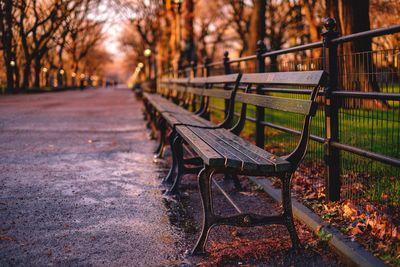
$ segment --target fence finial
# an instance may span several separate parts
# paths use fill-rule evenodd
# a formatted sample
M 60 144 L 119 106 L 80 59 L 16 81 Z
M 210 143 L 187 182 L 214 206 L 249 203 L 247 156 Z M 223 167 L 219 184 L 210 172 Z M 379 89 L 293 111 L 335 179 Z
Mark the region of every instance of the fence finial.
M 224 53 L 224 58 L 229 58 L 229 53 L 230 52 L 226 51 Z
M 329 17 L 324 19 L 324 26 L 325 30 L 322 33 L 324 45 L 325 47 L 329 46 L 329 44 L 330 40 L 331 40 L 338 37 L 339 35 L 336 29 L 337 25 L 336 20 L 333 18 Z
M 334 31 L 337 25 L 336 20 L 333 18 L 329 17 L 324 19 L 324 26 L 327 32 L 328 31 Z
M 257 43 L 257 47 L 256 54 L 257 52 L 257 57 L 260 57 L 265 51 L 265 45 L 263 41 L 264 40 L 258 40 Z

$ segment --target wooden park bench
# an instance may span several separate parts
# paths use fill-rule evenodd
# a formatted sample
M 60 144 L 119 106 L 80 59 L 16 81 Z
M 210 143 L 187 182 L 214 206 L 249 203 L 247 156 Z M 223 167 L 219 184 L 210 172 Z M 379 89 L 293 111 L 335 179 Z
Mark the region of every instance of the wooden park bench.
M 234 113 L 233 106 L 233 100 L 237 87 L 237 85 L 241 74 L 232 74 L 230 75 L 225 75 L 193 78 L 189 80 L 185 78 L 162 80 L 159 92 L 155 94 L 144 93 L 146 111 L 151 115 L 147 117 L 159 131 L 159 145 L 156 150 L 156 157 L 161 157 L 163 153 L 166 142 L 167 127 L 173 131 L 169 134 L 168 143 L 173 147 L 175 136 L 174 128 L 178 125 L 189 124 L 194 126 L 222 128 L 230 128 Z M 207 120 L 210 97 L 219 98 L 223 99 L 227 101 L 227 112 L 222 123 L 216 125 Z M 174 173 L 177 172 L 179 177 L 183 175 L 185 170 L 179 169 L 176 165 L 175 160 L 169 175 L 163 180 L 170 183 Z M 186 162 L 196 162 L 195 158 Z M 172 192 L 176 191 L 173 185 Z M 187 109 L 191 107 L 192 113 Z
M 169 81 L 167 85 L 168 91 L 162 101 L 166 101 L 162 108 L 152 101 L 158 101 L 156 97 L 145 96 L 148 102 L 159 114 L 159 119 L 163 120 L 171 126 L 170 142 L 173 156 L 173 164 L 166 180 L 174 180 L 171 192 L 176 192 L 179 185 L 180 177 L 185 173 L 198 173 L 198 178 L 203 210 L 203 224 L 201 234 L 192 252 L 194 254 L 204 253 L 209 230 L 216 225 L 229 225 L 246 227 L 273 224 L 282 224 L 286 226 L 291 238 L 293 247 L 297 249 L 301 246 L 294 226 L 291 203 L 290 185 L 292 175 L 306 153 L 308 143 L 311 119 L 315 115 L 317 108 L 316 100 L 320 87 L 324 85 L 325 76 L 323 71 L 308 71 L 306 72 L 266 73 L 217 76 L 206 78 L 195 78 L 188 82 L 185 89 L 181 90 L 181 95 L 174 91 L 179 81 Z M 274 176 L 280 178 L 282 183 L 283 214 L 273 216 L 266 216 L 239 211 L 239 215 L 224 217 L 215 215 L 212 206 L 212 192 L 211 188 L 212 176 L 217 173 L 234 175 Z M 238 136 L 243 128 L 247 113 L 247 105 L 304 115 L 303 127 L 297 147 L 288 155 L 280 157 L 254 145 Z M 208 99 L 211 95 L 229 100 L 229 107 L 222 127 L 214 125 L 203 118 L 208 104 Z M 254 94 L 255 88 L 303 89 L 309 88 L 311 93 L 308 100 Z M 202 97 L 200 107 L 194 114 L 183 108 L 188 107 L 191 91 L 196 93 Z M 240 117 L 234 127 L 227 129 L 232 123 L 235 102 L 242 103 Z M 184 158 L 183 149 L 184 142 L 199 156 L 191 159 Z M 209 88 L 216 84 L 222 84 L 225 90 Z M 244 92 L 237 92 L 238 87 L 245 88 Z M 200 166 L 195 168 L 185 166 L 186 164 Z M 230 92 L 228 84 L 234 85 Z
M 174 156 L 181 168 L 185 168 L 182 150 L 182 142 L 187 143 L 194 152 L 201 158 L 203 166 L 198 176 L 199 187 L 203 210 L 203 224 L 201 234 L 192 252 L 194 254 L 204 253 L 207 237 L 211 228 L 217 225 L 228 225 L 246 227 L 273 224 L 282 224 L 287 227 L 292 241 L 293 248 L 298 249 L 301 245 L 295 229 L 292 212 L 290 187 L 292 174 L 294 173 L 306 152 L 308 144 L 311 118 L 315 115 L 318 106 L 316 100 L 320 88 L 325 80 L 323 71 L 310 71 L 306 72 L 267 73 L 251 74 L 243 74 L 239 84 L 245 86 L 245 92 L 236 92 L 235 101 L 242 103 L 241 115 L 237 124 L 232 130 L 191 125 L 179 125 L 175 127 L 176 135 L 173 147 Z M 223 217 L 215 214 L 212 207 L 212 176 L 217 173 L 237 175 L 272 176 L 280 178 L 282 185 L 282 191 L 283 213 L 279 215 L 269 216 L 242 212 L 237 215 Z M 304 115 L 303 129 L 297 147 L 288 155 L 281 157 L 270 153 L 237 136 L 242 128 L 246 117 L 247 105 L 283 111 L 291 113 Z M 251 93 L 255 87 L 262 87 L 291 89 L 298 88 L 311 88 L 310 99 L 306 100 L 263 95 Z

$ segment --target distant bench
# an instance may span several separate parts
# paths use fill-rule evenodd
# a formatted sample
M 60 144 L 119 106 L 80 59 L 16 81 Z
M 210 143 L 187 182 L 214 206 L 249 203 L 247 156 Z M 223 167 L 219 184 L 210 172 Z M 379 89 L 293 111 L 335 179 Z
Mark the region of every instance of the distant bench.
M 311 118 L 315 115 L 318 106 L 316 100 L 319 89 L 325 84 L 325 75 L 323 71 L 306 71 L 300 72 L 260 73 L 252 74 L 235 74 L 187 79 L 162 79 L 159 91 L 155 94 L 144 94 L 145 107 L 151 121 L 160 130 L 160 142 L 157 152 L 160 157 L 165 145 L 167 126 L 171 129 L 168 137 L 172 152 L 173 162 L 169 173 L 163 182 L 172 184 L 169 193 L 177 193 L 181 177 L 187 173 L 198 173 L 199 188 L 203 210 L 203 223 L 201 235 L 192 251 L 193 254 L 204 253 L 209 230 L 215 225 L 229 225 L 245 227 L 274 224 L 282 224 L 286 226 L 291 238 L 293 247 L 297 249 L 301 247 L 296 231 L 293 220 L 290 188 L 292 175 L 305 155 L 308 144 Z M 231 176 L 237 184 L 237 175 L 272 176 L 280 178 L 282 185 L 283 214 L 270 216 L 241 212 L 237 215 L 224 217 L 214 214 L 212 206 L 212 176 L 217 173 L 221 173 Z M 239 135 L 243 129 L 247 113 L 247 105 L 283 111 L 304 116 L 303 127 L 297 147 L 288 155 L 280 157 L 266 151 L 243 139 Z M 270 88 L 311 89 L 309 100 L 255 94 L 255 89 Z M 207 120 L 210 97 L 220 98 L 226 100 L 225 117 L 221 124 L 215 125 Z M 191 158 L 184 158 L 183 142 L 198 156 Z M 235 112 L 235 103 L 242 103 L 240 115 L 236 124 L 232 125 Z M 193 112 L 187 111 L 188 107 L 192 107 Z

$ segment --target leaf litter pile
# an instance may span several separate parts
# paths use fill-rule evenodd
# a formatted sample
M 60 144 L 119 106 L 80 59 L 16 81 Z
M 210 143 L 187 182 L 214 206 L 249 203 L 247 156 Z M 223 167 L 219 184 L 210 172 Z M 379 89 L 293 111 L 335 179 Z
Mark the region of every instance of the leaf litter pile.
M 357 195 L 357 205 L 343 195 L 342 201 L 336 202 L 325 202 L 324 168 L 321 164 L 315 163 L 308 163 L 301 166 L 294 176 L 292 190 L 298 198 L 307 206 L 313 210 L 318 214 L 327 222 L 334 226 L 350 237 L 352 241 L 356 241 L 367 249 L 390 265 L 400 266 L 400 241 L 399 212 L 398 207 L 394 207 L 384 203 L 378 203 L 370 199 L 365 193 L 365 185 L 361 187 L 360 183 L 353 183 L 352 193 Z M 274 180 L 274 185 L 279 186 L 279 180 Z M 383 200 L 385 196 L 382 192 Z M 364 192 L 356 193 L 361 190 Z
M 292 190 L 294 195 L 326 221 L 350 237 L 352 241 L 357 242 L 392 266 L 400 266 L 400 212 L 398 208 L 373 201 L 365 195 L 365 185 L 353 182 L 351 191 L 358 193 L 357 204 L 351 202 L 346 196 L 342 196 L 343 201 L 337 202 L 325 202 L 324 166 L 319 163 L 303 163 L 293 177 Z M 314 262 L 313 266 L 322 264 L 322 262 L 315 264 L 315 257 L 325 257 L 324 266 L 328 262 L 335 266 L 340 265 L 332 252 L 328 252 L 326 241 L 333 237 L 319 230 L 313 233 L 304 225 L 297 222 L 296 227 L 305 250 L 301 256 L 291 252 L 291 244 L 290 239 L 284 226 L 268 226 L 266 231 L 252 238 L 241 234 L 243 231 L 236 228 L 224 226 L 220 228 L 229 228 L 230 241 L 219 237 L 217 241 L 211 238 L 208 247 L 209 257 L 199 261 L 198 266 L 235 265 L 250 266 L 254 265 L 261 266 L 260 261 L 269 265 L 288 265 L 305 266 L 310 262 Z M 196 178 L 193 176 L 184 182 L 185 196 L 193 195 L 187 191 L 197 191 Z M 239 192 L 243 196 L 252 196 L 260 194 L 259 188 L 254 187 L 250 190 Z M 271 152 L 278 154 L 285 152 L 282 146 L 265 147 Z M 280 180 L 272 179 L 276 187 L 280 187 Z M 248 179 L 242 179 L 242 183 L 247 183 Z M 198 213 L 197 221 L 201 220 Z M 276 209 L 280 208 L 275 202 Z M 352 174 L 356 176 L 361 174 Z M 213 229 L 212 233 L 217 230 Z
M 339 257 L 326 245 L 328 244 L 302 224 L 296 221 L 296 228 L 304 248 L 301 252 L 297 253 L 291 250 L 291 241 L 286 227 L 281 225 L 274 225 L 246 228 L 223 226 L 212 228 L 207 246 L 207 257 L 190 257 L 191 265 L 206 266 L 342 266 Z M 254 185 L 246 177 L 241 177 L 241 183 L 243 190 L 239 191 L 233 187 L 231 182 L 222 182 L 222 176 L 217 178 L 223 184 L 224 188 L 240 207 L 247 212 L 262 214 L 276 214 L 282 210 L 280 203 L 277 203 L 264 192 Z M 196 177 L 192 175 L 183 178 L 182 191 L 178 202 L 183 202 L 187 213 L 184 218 L 190 218 L 195 222 L 197 230 L 189 233 L 187 237 L 187 248 L 192 247 L 198 236 L 202 217 Z M 214 190 L 214 206 L 216 213 L 224 216 L 236 213 L 218 190 Z

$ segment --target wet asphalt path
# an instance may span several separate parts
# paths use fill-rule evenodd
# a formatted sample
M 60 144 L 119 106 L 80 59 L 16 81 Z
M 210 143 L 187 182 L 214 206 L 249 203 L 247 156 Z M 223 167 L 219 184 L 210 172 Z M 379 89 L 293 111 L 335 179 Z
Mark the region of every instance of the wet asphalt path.
M 21 95 L 0 97 L 0 266 L 86 265 L 99 266 L 168 266 L 178 264 L 181 253 L 179 233 L 170 226 L 158 185 L 160 172 L 152 161 L 152 152 L 156 144 L 148 140 L 141 113 L 141 105 L 127 89 L 89 89 L 82 92 L 73 91 L 35 95 Z

